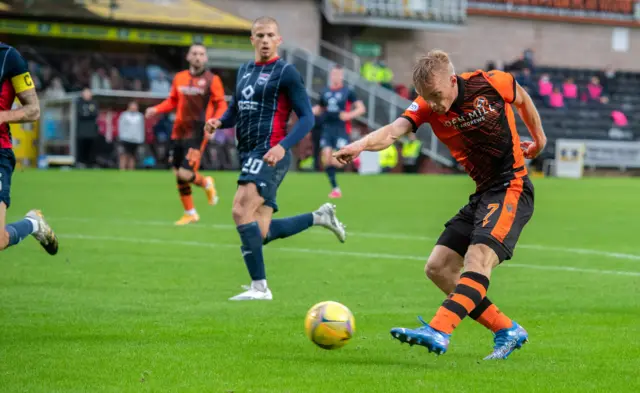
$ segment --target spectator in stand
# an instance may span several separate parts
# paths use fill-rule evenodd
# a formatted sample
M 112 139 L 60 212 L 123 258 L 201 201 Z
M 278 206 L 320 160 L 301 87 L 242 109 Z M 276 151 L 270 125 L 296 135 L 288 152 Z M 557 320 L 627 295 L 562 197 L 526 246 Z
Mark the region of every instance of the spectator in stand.
M 66 93 L 62 81 L 60 77 L 54 77 L 51 82 L 49 86 L 44 92 L 44 97 L 47 99 L 56 99 L 63 98 Z
M 150 91 L 154 93 L 163 94 L 169 94 L 171 85 L 165 73 L 161 70 L 154 72 L 154 76 L 151 80 L 150 85 Z
M 616 73 L 613 67 L 609 65 L 600 74 L 600 79 L 603 89 L 602 94 L 609 97 L 615 94 L 617 85 L 616 80 Z
M 575 83 L 573 78 L 569 77 L 565 81 L 562 86 L 564 98 L 566 98 L 568 101 L 573 102 L 577 101 L 578 97 L 578 87 Z
M 560 109 L 565 108 L 564 98 L 563 94 L 558 87 L 554 87 L 550 95 L 549 96 L 549 106 L 556 109 Z
M 395 87 L 395 92 L 402 97 L 406 99 L 409 99 L 410 94 L 409 90 L 405 85 L 401 84 L 400 84 Z
M 111 88 L 114 90 L 123 90 L 124 88 L 124 81 L 119 71 L 116 67 L 112 67 L 110 71 L 110 78 Z
M 363 64 L 361 68 L 361 74 L 364 79 L 375 83 L 379 84 L 384 87 L 392 90 L 393 88 L 392 84 L 394 76 L 393 72 L 386 64 L 382 59 L 377 58 L 373 61 L 369 61 Z
M 132 81 L 131 86 L 131 90 L 136 91 L 144 91 L 143 84 L 141 80 L 140 79 L 136 79 Z
M 626 127 L 628 124 L 628 120 L 625 114 L 620 110 L 613 110 L 611 113 L 612 121 L 613 119 L 613 124 L 617 127 Z
M 143 115 L 140 111 L 136 101 L 131 101 L 128 105 L 127 110 L 122 113 L 118 120 L 118 138 L 120 142 L 119 151 L 119 164 L 120 170 L 131 170 L 135 169 L 137 152 L 139 148 L 145 141 L 145 120 Z
M 590 82 L 587 86 L 587 101 L 593 101 L 602 102 L 602 96 L 603 88 L 600 83 L 600 79 L 596 76 L 592 76 Z
M 618 109 L 611 112 L 611 118 L 613 122 L 612 126 L 609 131 L 609 136 L 611 139 L 628 140 L 633 140 L 635 134 L 630 130 L 628 128 L 629 123 L 626 116 L 623 111 Z
M 524 68 L 521 73 L 520 72 L 516 78 L 517 82 L 530 94 L 535 91 L 534 86 L 534 82 L 531 74 L 531 70 L 528 68 Z
M 94 72 L 91 76 L 90 86 L 91 90 L 111 90 L 112 88 L 110 79 L 108 77 L 104 68 L 100 67 Z
M 550 78 L 549 74 L 545 73 L 541 75 L 541 76 L 538 83 L 538 95 L 541 97 L 549 97 L 553 91 L 553 85 L 550 79 Z
M 524 62 L 526 68 L 528 68 L 532 71 L 535 67 L 534 56 L 534 51 L 529 48 L 524 50 L 522 58 Z

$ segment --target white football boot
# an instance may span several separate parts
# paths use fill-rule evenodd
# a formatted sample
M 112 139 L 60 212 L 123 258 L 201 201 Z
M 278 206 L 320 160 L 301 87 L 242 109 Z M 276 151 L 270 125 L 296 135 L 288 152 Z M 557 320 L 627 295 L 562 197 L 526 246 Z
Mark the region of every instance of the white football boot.
M 234 301 L 257 300 L 271 300 L 273 299 L 271 291 L 268 287 L 264 288 L 258 288 L 253 282 L 250 286 L 242 286 L 245 291 L 233 297 L 228 299 Z
M 346 239 L 346 226 L 339 221 L 336 215 L 336 206 L 330 203 L 325 203 L 313 213 L 314 221 L 314 225 L 321 226 L 328 229 L 333 232 L 341 243 L 344 243 Z

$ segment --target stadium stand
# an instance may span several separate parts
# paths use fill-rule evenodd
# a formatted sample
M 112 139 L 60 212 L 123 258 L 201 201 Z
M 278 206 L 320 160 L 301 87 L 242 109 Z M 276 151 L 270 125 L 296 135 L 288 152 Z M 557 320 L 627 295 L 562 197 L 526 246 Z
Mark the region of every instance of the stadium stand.
M 466 18 L 466 2 L 461 0 L 436 0 L 432 1 L 398 0 L 324 0 L 324 14 L 330 22 L 336 24 L 346 24 L 365 25 L 382 27 L 405 28 L 446 27 L 457 24 L 463 24 Z

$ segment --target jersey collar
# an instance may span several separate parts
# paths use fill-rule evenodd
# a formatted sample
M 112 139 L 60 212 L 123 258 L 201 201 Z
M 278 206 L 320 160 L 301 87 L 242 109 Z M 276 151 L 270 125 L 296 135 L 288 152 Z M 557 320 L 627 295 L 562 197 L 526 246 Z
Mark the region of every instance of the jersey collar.
M 281 58 L 278 56 L 277 56 L 272 59 L 268 61 L 264 62 L 256 62 L 254 63 L 258 66 L 262 66 L 274 63 L 275 62 Z

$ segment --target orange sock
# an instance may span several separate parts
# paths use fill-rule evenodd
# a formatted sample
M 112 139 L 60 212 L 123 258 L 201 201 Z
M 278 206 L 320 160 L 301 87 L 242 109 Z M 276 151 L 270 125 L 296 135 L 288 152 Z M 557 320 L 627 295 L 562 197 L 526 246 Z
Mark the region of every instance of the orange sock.
M 468 315 L 470 317 L 489 329 L 494 333 L 502 329 L 507 329 L 512 327 L 513 321 L 499 310 L 486 296 L 481 303 Z
M 188 182 L 178 181 L 177 185 L 180 196 L 185 212 L 193 211 L 194 205 L 192 195 L 191 187 Z
M 489 284 L 489 279 L 485 276 L 481 274 L 473 272 L 465 272 L 462 275 L 454 291 L 443 303 L 432 320 L 428 324 L 433 328 L 447 334 L 451 334 L 461 321 L 480 304 L 485 297 Z
M 201 187 L 205 187 L 206 186 L 206 182 L 204 177 L 201 174 L 197 173 L 196 173 L 192 182 L 197 186 Z

